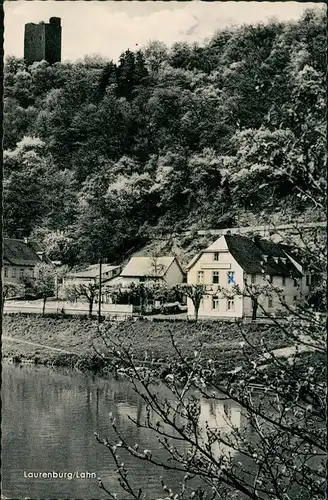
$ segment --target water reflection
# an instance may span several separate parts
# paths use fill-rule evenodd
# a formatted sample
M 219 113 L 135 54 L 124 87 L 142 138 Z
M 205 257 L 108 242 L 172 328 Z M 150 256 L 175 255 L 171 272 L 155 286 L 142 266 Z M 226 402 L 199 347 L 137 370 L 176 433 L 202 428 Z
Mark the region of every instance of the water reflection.
M 49 471 L 67 472 L 82 471 L 93 472 L 115 491 L 120 493 L 115 474 L 115 466 L 109 452 L 95 440 L 93 432 L 97 431 L 99 435 L 114 440 L 114 435 L 109 422 L 109 413 L 116 417 L 117 424 L 131 445 L 138 442 L 145 448 L 151 449 L 156 455 L 164 459 L 164 452 L 151 431 L 138 428 L 128 419 L 127 415 L 141 422 L 146 416 L 146 406 L 129 383 L 123 380 L 106 380 L 75 372 L 56 371 L 43 367 L 26 366 L 22 368 L 4 364 L 2 376 L 2 489 L 5 496 L 12 498 L 68 498 L 101 499 L 106 497 L 100 490 L 96 479 L 24 479 L 24 472 Z M 138 486 L 144 485 L 150 499 L 159 497 L 162 493 L 159 481 L 160 475 L 173 486 L 178 484 L 181 475 L 149 466 L 145 475 L 145 465 L 129 455 L 123 455 L 123 459 L 133 478 L 133 483 Z M 229 432 L 226 416 L 230 415 L 233 425 L 240 427 L 243 423 L 239 408 L 228 403 L 215 404 L 210 400 L 202 400 L 200 421 L 204 427 L 206 422 L 213 428 L 218 427 Z M 162 398 L 173 398 L 167 388 L 156 388 Z M 222 453 L 218 447 L 214 453 Z

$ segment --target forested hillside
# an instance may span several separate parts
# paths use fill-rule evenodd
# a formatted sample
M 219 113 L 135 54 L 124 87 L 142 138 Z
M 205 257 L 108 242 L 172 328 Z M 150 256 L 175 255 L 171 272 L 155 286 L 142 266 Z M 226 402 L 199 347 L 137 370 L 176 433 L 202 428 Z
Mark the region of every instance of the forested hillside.
M 138 52 L 125 51 L 117 64 L 98 58 L 85 58 L 79 62 L 50 65 L 43 61 L 27 67 L 22 60 L 8 58 L 5 65 L 4 136 L 4 165 L 5 235 L 12 237 L 32 236 L 44 244 L 50 257 L 71 264 L 86 261 L 96 261 L 100 255 L 114 261 L 132 248 L 144 245 L 156 235 L 191 229 L 218 228 L 264 222 L 274 215 L 282 222 L 301 217 L 317 220 L 324 215 L 312 208 L 325 191 L 325 128 L 326 21 L 324 13 L 309 11 L 299 22 L 262 24 L 218 31 L 204 46 L 177 43 L 170 49 L 159 42 L 153 42 Z

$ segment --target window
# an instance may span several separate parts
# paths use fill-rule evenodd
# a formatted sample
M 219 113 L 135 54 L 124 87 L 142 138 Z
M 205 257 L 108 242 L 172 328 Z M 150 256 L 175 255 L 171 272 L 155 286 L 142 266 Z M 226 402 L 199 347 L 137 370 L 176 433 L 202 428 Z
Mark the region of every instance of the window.
M 219 261 L 219 253 L 217 252 L 215 252 L 213 256 L 213 260 L 215 261 Z
M 204 272 L 202 271 L 198 271 L 197 276 L 197 283 L 200 284 L 204 283 Z
M 199 308 L 200 310 L 204 310 L 204 301 L 202 298 L 200 301 Z
M 228 298 L 227 301 L 227 311 L 234 311 L 234 298 Z
M 33 279 L 34 275 L 34 268 L 30 268 L 29 272 L 30 270 L 30 277 L 32 277 Z
M 310 275 L 306 275 L 306 286 L 310 286 Z
M 212 276 L 212 283 L 215 284 L 219 284 L 219 272 L 217 271 L 213 271 Z
M 234 277 L 235 273 L 234 271 L 228 271 L 227 274 L 227 279 L 228 285 L 230 284 L 234 285 L 236 284 L 235 281 Z
M 316 285 L 317 281 L 317 279 L 316 275 L 311 275 L 311 284 L 312 286 Z
M 295 277 L 293 283 L 294 287 L 297 287 L 298 285 L 298 281 Z
M 6 266 L 4 269 L 4 277 L 8 277 L 8 269 Z
M 283 275 L 282 280 L 282 286 L 286 286 L 286 279 Z
M 24 269 L 20 269 L 20 275 L 19 273 L 20 278 L 23 278 L 24 276 Z
M 15 278 L 16 276 L 16 269 L 14 268 L 12 268 L 12 277 Z
M 256 275 L 252 274 L 251 277 L 251 283 L 254 284 L 256 283 Z
M 270 274 L 270 276 L 268 276 L 268 280 L 271 285 L 273 282 L 273 278 Z
M 268 308 L 272 308 L 273 306 L 273 299 L 272 298 L 268 298 Z
M 139 280 L 141 282 L 145 282 L 146 280 L 146 278 L 144 277 L 140 277 Z
M 212 299 L 212 310 L 218 310 L 219 308 L 219 300 L 217 296 L 213 296 Z
M 297 303 L 298 297 L 296 296 L 293 297 L 293 302 L 294 304 Z

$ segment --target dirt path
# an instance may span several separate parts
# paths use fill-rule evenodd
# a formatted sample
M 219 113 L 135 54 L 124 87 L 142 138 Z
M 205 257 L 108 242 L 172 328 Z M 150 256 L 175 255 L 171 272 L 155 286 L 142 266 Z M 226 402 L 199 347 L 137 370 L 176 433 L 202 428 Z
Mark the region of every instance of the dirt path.
M 79 353 L 65 350 L 63 349 L 57 348 L 42 344 L 28 341 L 8 336 L 3 336 L 1 337 L 3 341 L 16 342 L 25 344 L 41 348 L 43 348 L 67 354 L 72 354 L 79 355 Z

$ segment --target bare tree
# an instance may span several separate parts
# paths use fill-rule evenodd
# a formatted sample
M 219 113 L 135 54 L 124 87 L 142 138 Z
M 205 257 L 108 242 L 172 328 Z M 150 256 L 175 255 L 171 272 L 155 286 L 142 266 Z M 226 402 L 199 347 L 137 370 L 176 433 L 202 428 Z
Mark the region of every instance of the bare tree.
M 116 464 L 120 484 L 128 498 L 146 499 L 146 491 L 133 489 L 128 473 L 120 457 L 120 449 L 125 450 L 142 461 L 181 473 L 181 486 L 176 490 L 163 483 L 165 498 L 186 499 L 215 499 L 292 500 L 299 498 L 306 500 L 317 500 L 325 498 L 326 434 L 326 348 L 325 321 L 323 314 L 311 307 L 307 298 L 292 307 L 285 303 L 281 290 L 268 283 L 255 289 L 246 284 L 244 291 L 235 287 L 234 293 L 257 299 L 259 308 L 269 328 L 289 346 L 282 351 L 270 349 L 264 335 L 257 344 L 249 340 L 249 325 L 237 323 L 244 340 L 240 348 L 243 354 L 242 361 L 228 373 L 220 367 L 220 363 L 202 355 L 200 349 L 192 359 L 186 357 L 183 348 L 179 346 L 173 331 L 168 331 L 178 359 L 170 374 L 166 374 L 165 383 L 172 397 L 162 400 L 154 387 L 151 370 L 141 370 L 135 364 L 132 350 L 117 343 L 104 327 L 101 333 L 108 352 L 128 368 L 127 376 L 147 408 L 145 419 L 131 419 L 137 427 L 151 430 L 162 448 L 167 451 L 167 460 L 160 458 L 150 450 L 142 450 L 141 445 L 129 442 L 118 428 L 114 419 L 110 420 L 118 438 L 113 442 L 96 434 L 96 439 L 108 448 Z M 218 405 L 229 401 L 238 405 L 246 425 L 237 426 L 227 412 L 223 412 L 228 432 L 201 420 L 201 398 Z M 259 297 L 273 295 L 279 300 L 284 308 L 285 318 L 268 314 Z M 116 496 L 100 481 L 99 486 L 112 498 Z M 319 272 L 322 259 L 317 248 L 317 263 Z M 325 291 L 325 276 L 322 272 L 321 289 Z M 220 289 L 222 293 L 231 294 L 231 290 Z M 192 480 L 198 481 L 196 487 Z
M 206 285 L 202 284 L 180 284 L 175 287 L 176 291 L 188 297 L 192 301 L 194 308 L 194 317 L 196 323 L 198 321 L 198 317 L 201 301 L 206 294 L 207 290 Z
M 165 269 L 165 267 L 159 260 L 159 256 L 155 253 L 154 252 L 151 258 L 151 268 L 149 276 L 150 279 L 158 278 L 163 276 L 163 273 Z
M 89 316 L 92 317 L 93 306 L 96 297 L 99 291 L 99 285 L 95 283 L 89 283 L 85 284 L 79 284 L 69 285 L 65 287 L 65 294 L 69 297 L 76 299 L 82 297 L 86 299 L 88 303 L 89 307 Z
M 25 278 L 25 288 L 26 292 L 42 298 L 43 302 L 43 307 L 42 311 L 45 315 L 45 311 L 46 303 L 47 299 L 54 296 L 56 292 L 56 274 L 55 269 L 51 264 L 41 263 L 36 265 L 34 269 L 34 278 Z

